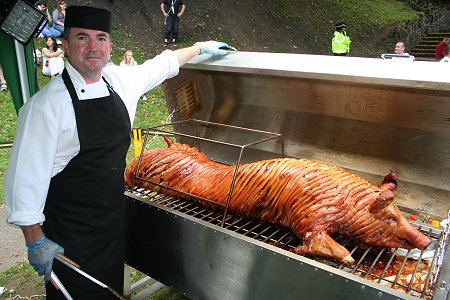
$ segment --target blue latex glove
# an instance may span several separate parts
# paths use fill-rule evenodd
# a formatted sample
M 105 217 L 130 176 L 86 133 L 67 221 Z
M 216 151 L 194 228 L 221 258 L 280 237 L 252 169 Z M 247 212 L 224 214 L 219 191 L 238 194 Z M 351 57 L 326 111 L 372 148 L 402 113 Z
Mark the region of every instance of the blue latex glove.
M 207 53 L 215 55 L 224 55 L 228 52 L 227 51 L 223 49 L 218 49 L 221 47 L 226 48 L 230 46 L 226 43 L 214 41 L 208 41 L 206 42 L 198 42 L 194 45 L 196 45 L 201 48 L 201 53 L 199 54 Z
M 27 243 L 26 245 L 28 249 L 28 256 L 29 262 L 33 268 L 37 271 L 39 275 L 44 275 L 44 280 L 47 284 L 51 278 L 51 274 L 53 261 L 56 254 L 59 253 L 63 254 L 64 250 L 61 246 L 49 239 L 44 235 L 40 239 L 32 243 Z

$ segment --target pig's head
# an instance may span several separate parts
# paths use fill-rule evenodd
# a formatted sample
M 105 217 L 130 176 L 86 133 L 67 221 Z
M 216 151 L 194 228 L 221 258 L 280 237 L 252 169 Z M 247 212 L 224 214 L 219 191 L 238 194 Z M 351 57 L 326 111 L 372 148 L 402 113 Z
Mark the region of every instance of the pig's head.
M 375 230 L 363 238 L 364 242 L 374 245 L 384 247 L 396 247 L 408 249 L 418 248 L 424 250 L 432 242 L 431 238 L 427 237 L 409 223 L 402 214 L 397 206 L 392 202 L 394 195 L 391 190 L 385 190 L 380 193 L 369 207 L 369 214 L 371 214 Z

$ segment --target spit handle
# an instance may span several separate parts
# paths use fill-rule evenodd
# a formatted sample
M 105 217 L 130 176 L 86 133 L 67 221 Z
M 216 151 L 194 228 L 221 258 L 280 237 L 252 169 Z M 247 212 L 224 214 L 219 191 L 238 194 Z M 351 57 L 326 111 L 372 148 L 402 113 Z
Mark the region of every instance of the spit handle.
M 60 290 L 66 298 L 66 299 L 70 300 L 74 300 L 73 299 L 62 283 L 53 271 L 51 273 L 51 281 L 55 288 Z
M 102 287 L 107 289 L 111 292 L 118 298 L 122 300 L 127 300 L 124 296 L 119 293 L 109 286 L 100 281 L 87 273 L 80 269 L 79 265 L 77 264 L 73 261 L 62 254 L 56 254 L 55 259 L 57 260 L 66 266 L 80 274 L 91 281 Z

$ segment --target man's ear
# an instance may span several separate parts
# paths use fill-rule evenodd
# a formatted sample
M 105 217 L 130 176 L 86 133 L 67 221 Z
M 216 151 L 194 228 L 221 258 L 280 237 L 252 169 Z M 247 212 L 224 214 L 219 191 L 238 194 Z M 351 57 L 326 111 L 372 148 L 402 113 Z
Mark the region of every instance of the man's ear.
M 64 52 L 67 53 L 65 54 L 69 56 L 70 54 L 70 48 L 68 42 L 65 38 L 62 38 L 62 43 L 64 50 Z

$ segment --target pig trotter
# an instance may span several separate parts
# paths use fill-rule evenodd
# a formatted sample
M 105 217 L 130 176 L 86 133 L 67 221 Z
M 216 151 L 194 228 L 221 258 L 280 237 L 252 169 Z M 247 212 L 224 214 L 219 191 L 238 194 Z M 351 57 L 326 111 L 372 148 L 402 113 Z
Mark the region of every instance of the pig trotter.
M 294 251 L 298 254 L 309 254 L 315 256 L 323 256 L 338 260 L 344 263 L 349 264 L 353 264 L 354 260 L 348 250 L 344 247 L 338 243 L 332 238 L 324 231 L 315 233 L 308 232 L 305 237 L 304 244 L 297 247 Z

